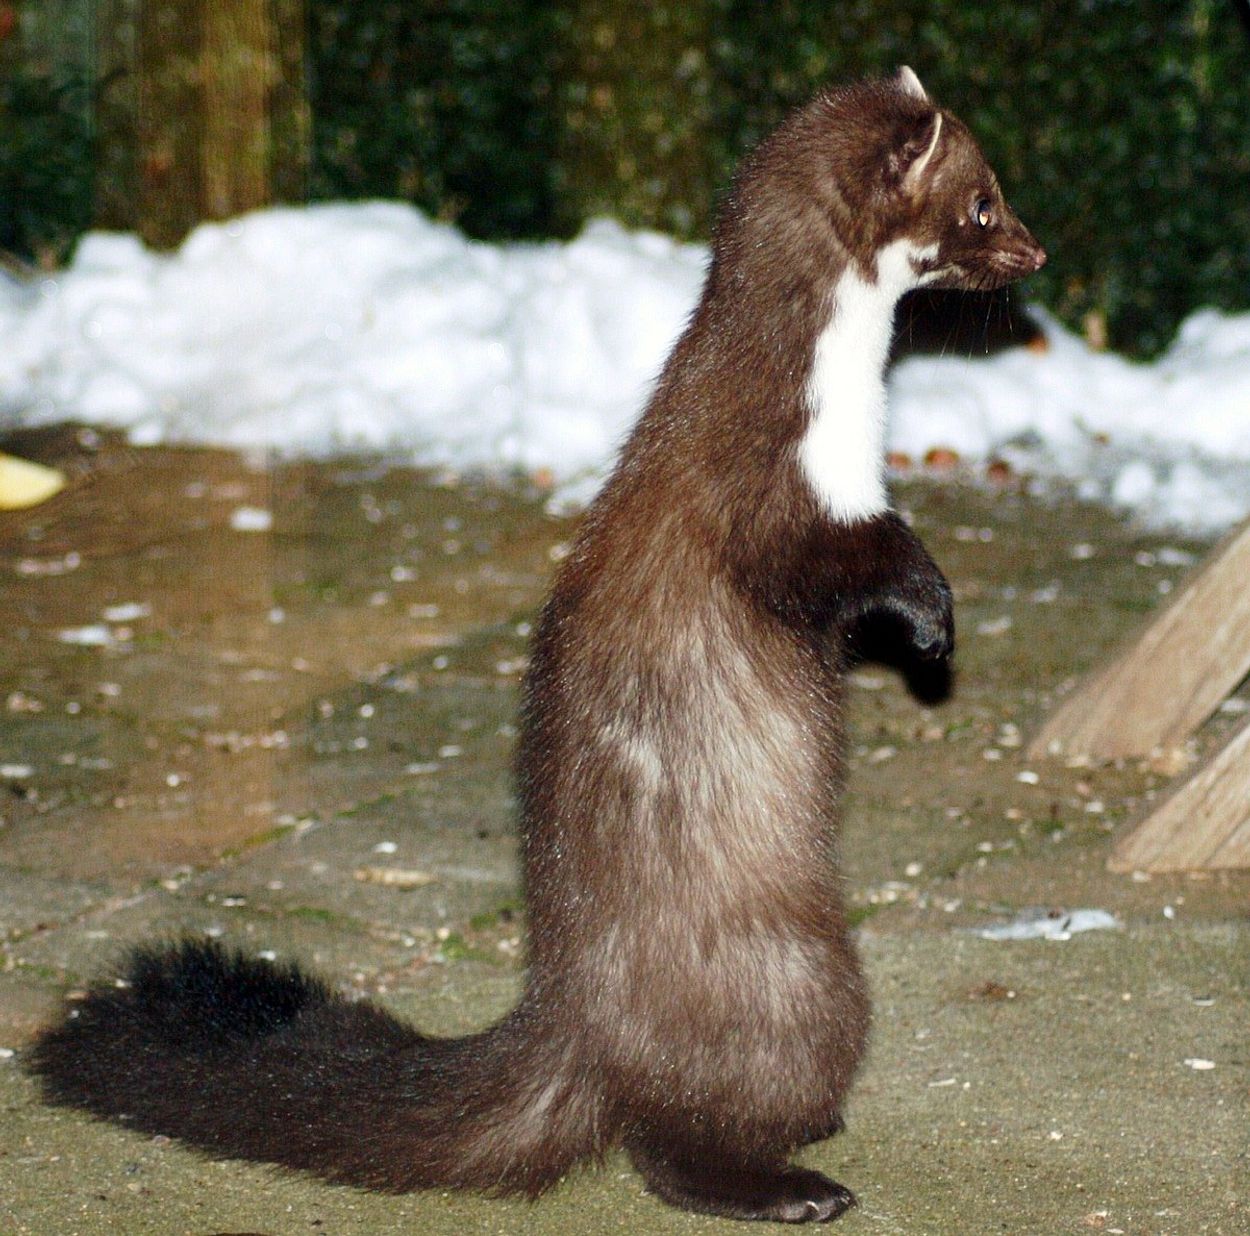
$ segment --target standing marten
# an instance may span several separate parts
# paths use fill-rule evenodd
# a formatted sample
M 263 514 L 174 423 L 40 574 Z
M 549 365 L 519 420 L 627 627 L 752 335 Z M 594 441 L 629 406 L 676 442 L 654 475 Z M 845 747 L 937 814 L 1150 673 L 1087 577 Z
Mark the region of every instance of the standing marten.
M 840 897 L 836 849 L 845 647 L 853 626 L 885 615 L 921 659 L 944 660 L 954 648 L 950 588 L 927 552 L 889 505 L 883 476 L 884 370 L 896 300 L 916 286 L 991 289 L 1041 268 L 1046 255 L 1012 213 L 968 129 L 929 100 L 912 70 L 825 93 L 787 119 L 742 165 L 718 221 L 704 292 L 608 482 L 589 510 L 538 621 L 524 693 L 517 761 L 530 962 L 522 1000 L 498 1025 L 464 1039 L 429 1039 L 370 1003 L 349 1003 L 297 969 L 244 958 L 205 941 L 137 951 L 122 986 L 100 984 L 29 1055 L 47 1097 L 227 1156 L 268 1161 L 391 1192 L 444 1186 L 537 1196 L 580 1161 L 622 1144 L 654 1194 L 682 1208 L 741 1218 L 799 1221 L 833 1219 L 855 1201 L 846 1187 L 788 1161 L 800 1146 L 834 1134 L 869 1031 L 869 998 Z

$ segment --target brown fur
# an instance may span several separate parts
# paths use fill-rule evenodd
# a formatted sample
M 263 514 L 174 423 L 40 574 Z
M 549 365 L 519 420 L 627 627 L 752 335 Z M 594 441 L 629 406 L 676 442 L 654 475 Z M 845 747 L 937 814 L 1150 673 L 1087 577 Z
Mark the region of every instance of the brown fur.
M 916 655 L 941 661 L 953 648 L 949 587 L 914 535 L 890 512 L 842 523 L 827 515 L 801 471 L 797 449 L 813 415 L 806 392 L 817 339 L 839 307 L 829 299 L 848 268 L 872 285 L 880 252 L 899 237 L 932 247 L 921 272 L 937 286 L 992 287 L 1036 268 L 1044 256 L 1006 206 L 967 129 L 898 79 L 853 86 L 821 97 L 796 114 L 743 165 L 719 222 L 705 292 L 615 470 L 584 522 L 536 627 L 516 759 L 531 947 L 527 991 L 502 1024 L 468 1040 L 432 1041 L 363 1006 L 347 1006 L 298 974 L 276 974 L 203 945 L 141 955 L 127 991 L 98 988 L 73 1020 L 47 1033 L 32 1058 L 50 1096 L 227 1154 L 269 1159 L 382 1189 L 453 1185 L 537 1194 L 579 1160 L 622 1142 L 654 1191 L 674 1204 L 718 1214 L 796 1221 L 836 1217 L 854 1200 L 839 1184 L 786 1164 L 794 1149 L 835 1132 L 870 1029 L 869 998 L 842 907 L 836 849 L 846 642 L 860 622 L 886 616 Z M 250 983 L 255 1025 L 237 1034 L 230 1019 L 240 983 Z M 204 1030 L 170 1039 L 168 1007 Z M 968 211 L 982 197 L 994 207 L 995 225 L 982 229 Z

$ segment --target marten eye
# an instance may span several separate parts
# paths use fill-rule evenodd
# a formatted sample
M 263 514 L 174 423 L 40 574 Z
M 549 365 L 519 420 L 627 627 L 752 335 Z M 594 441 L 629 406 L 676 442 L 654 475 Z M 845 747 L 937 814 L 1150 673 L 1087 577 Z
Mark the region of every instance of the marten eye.
M 974 221 L 980 228 L 987 228 L 993 221 L 994 215 L 992 202 L 986 198 L 976 200 L 971 213 Z

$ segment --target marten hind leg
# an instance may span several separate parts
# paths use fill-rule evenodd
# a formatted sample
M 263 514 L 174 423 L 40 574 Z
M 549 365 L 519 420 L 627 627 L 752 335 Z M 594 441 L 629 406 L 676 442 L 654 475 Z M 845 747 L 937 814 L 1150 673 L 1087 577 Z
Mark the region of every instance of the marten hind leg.
M 771 1164 L 743 1163 L 717 1155 L 668 1152 L 632 1141 L 627 1147 L 633 1164 L 646 1181 L 650 1192 L 675 1207 L 728 1218 L 793 1223 L 832 1221 L 856 1204 L 854 1195 L 845 1187 L 818 1172 L 777 1161 Z

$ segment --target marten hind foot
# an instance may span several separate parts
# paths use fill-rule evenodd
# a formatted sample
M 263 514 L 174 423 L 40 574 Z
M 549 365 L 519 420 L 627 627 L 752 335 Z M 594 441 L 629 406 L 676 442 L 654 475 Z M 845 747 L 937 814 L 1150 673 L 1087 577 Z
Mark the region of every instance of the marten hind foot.
M 629 1150 L 632 1161 L 654 1195 L 673 1206 L 690 1211 L 736 1219 L 792 1223 L 825 1222 L 836 1219 L 857 1203 L 851 1191 L 819 1172 L 790 1165 L 763 1167 L 709 1159 L 682 1159 L 634 1145 Z

